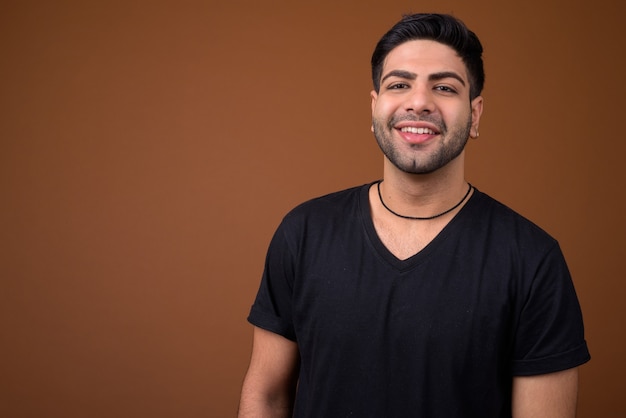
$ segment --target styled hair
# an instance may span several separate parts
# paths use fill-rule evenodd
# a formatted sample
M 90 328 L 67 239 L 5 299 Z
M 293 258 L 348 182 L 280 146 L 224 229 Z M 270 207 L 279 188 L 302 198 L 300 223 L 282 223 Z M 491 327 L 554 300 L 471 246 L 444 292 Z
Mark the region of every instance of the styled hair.
M 465 65 L 470 83 L 470 100 L 480 95 L 483 89 L 485 77 L 482 56 L 483 48 L 476 34 L 468 29 L 462 21 L 450 15 L 444 14 L 413 14 L 405 16 L 388 31 L 379 41 L 374 50 L 371 60 L 373 85 L 376 92 L 379 92 L 383 65 L 388 54 L 396 47 L 405 42 L 413 40 L 432 40 L 448 46 L 454 49 Z

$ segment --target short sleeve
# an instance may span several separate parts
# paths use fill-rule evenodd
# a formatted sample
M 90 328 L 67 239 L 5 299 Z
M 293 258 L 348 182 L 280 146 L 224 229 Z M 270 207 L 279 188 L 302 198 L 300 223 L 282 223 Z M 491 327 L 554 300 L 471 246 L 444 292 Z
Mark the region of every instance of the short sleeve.
M 578 366 L 588 361 L 590 357 L 584 335 L 583 319 L 579 303 L 566 262 L 559 246 L 555 243 L 538 265 L 526 299 L 523 304 L 515 332 L 513 363 L 513 376 L 534 375 L 555 372 Z
M 248 320 L 251 324 L 280 335 L 293 341 L 296 339 L 292 318 L 292 301 L 294 270 L 294 262 L 293 253 L 286 236 L 286 228 L 284 220 L 275 233 L 270 243 L 266 258 L 262 279 L 256 298 L 249 313 Z

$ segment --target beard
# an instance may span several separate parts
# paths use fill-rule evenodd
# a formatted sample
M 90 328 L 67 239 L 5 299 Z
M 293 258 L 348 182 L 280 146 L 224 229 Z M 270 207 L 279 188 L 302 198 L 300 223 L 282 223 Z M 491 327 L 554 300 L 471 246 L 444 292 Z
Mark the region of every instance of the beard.
M 410 114 L 400 117 L 394 116 L 386 123 L 374 118 L 372 122 L 374 135 L 380 148 L 389 161 L 400 170 L 409 174 L 429 174 L 443 167 L 460 155 L 464 149 L 469 137 L 472 119 L 470 114 L 466 123 L 456 125 L 450 130 L 440 118 L 429 117 L 418 117 Z M 410 144 L 410 151 L 402 150 L 399 143 L 393 139 L 395 131 L 394 127 L 398 122 L 407 120 L 428 122 L 436 125 L 440 136 L 436 145 Z M 436 149 L 428 151 L 424 148 L 431 148 L 435 145 Z

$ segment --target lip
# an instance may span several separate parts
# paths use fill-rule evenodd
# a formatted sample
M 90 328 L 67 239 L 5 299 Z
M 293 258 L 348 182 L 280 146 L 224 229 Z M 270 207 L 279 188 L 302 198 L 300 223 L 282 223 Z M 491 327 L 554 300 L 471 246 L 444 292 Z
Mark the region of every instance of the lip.
M 398 123 L 393 127 L 403 139 L 407 142 L 413 144 L 421 144 L 426 142 L 440 135 L 439 129 L 435 125 L 426 122 L 408 121 Z M 413 128 L 420 129 L 418 128 L 427 129 L 434 133 L 417 133 L 402 131 L 403 128 Z

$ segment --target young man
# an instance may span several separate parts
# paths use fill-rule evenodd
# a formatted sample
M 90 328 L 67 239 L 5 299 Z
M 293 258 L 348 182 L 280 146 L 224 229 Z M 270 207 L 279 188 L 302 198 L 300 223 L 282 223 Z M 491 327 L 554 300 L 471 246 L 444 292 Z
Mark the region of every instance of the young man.
M 484 99 L 480 95 L 483 85 L 482 47 L 477 37 L 455 18 L 446 15 L 420 14 L 404 17 L 379 42 L 373 54 L 372 130 L 384 155 L 384 180 L 310 200 L 291 211 L 283 220 L 270 244 L 261 285 L 248 319 L 255 326 L 252 359 L 242 390 L 239 417 L 573 417 L 576 411 L 577 367 L 589 360 L 578 301 L 558 243 L 538 227 L 470 185 L 464 178 L 464 147 L 469 137 L 478 137 Z

